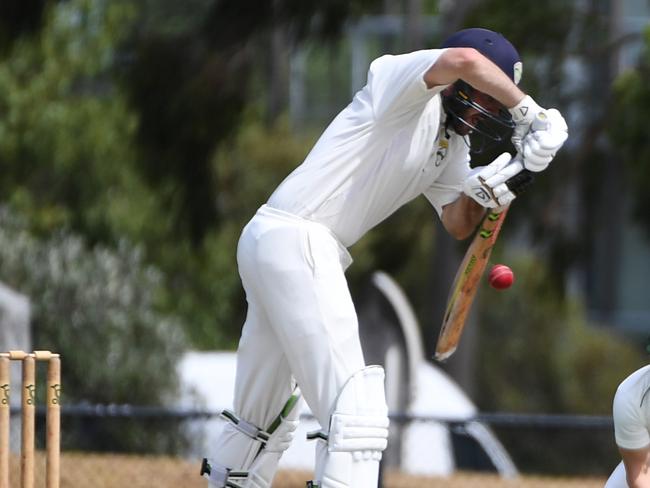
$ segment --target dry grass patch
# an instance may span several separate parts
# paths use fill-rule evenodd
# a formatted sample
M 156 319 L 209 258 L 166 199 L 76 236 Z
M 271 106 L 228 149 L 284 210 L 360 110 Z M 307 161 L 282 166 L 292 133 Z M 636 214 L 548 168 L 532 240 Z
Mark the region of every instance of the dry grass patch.
M 152 488 L 207 488 L 207 482 L 199 476 L 200 460 L 190 461 L 170 457 L 75 453 L 63 453 L 61 460 L 61 488 Z M 460 473 L 448 478 L 434 478 L 404 475 L 396 472 L 387 472 L 384 479 L 384 488 L 602 488 L 605 482 L 605 478 L 557 478 L 528 476 L 513 480 L 505 480 L 495 475 L 486 475 L 471 473 Z M 280 471 L 277 476 L 272 488 L 304 488 L 306 480 L 311 478 L 311 472 L 289 471 Z M 35 488 L 44 488 L 45 461 L 43 453 L 38 452 L 36 456 Z M 19 486 L 19 456 L 11 456 L 11 486 Z

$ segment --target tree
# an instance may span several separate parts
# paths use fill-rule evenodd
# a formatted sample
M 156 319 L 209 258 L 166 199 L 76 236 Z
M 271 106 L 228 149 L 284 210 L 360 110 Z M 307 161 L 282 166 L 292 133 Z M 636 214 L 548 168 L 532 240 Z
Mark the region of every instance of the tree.
M 6 200 L 30 216 L 33 227 L 44 233 L 65 225 L 85 235 L 93 242 L 109 242 L 117 235 L 141 226 L 150 228 L 157 219 L 152 218 L 155 196 L 146 190 L 134 169 L 134 156 L 131 141 L 138 120 L 129 110 L 124 99 L 111 83 L 108 72 L 115 56 L 115 43 L 126 34 L 125 26 L 132 17 L 131 9 L 118 1 L 106 4 L 84 0 L 78 0 L 47 8 L 42 31 L 36 36 L 15 42 L 0 67 L 0 105 L 3 109 L 3 116 L 0 120 L 0 167 L 4 175 L 0 187 Z M 141 211 L 136 216 L 128 207 L 136 207 Z
M 174 397 L 178 382 L 176 366 L 181 353 L 185 347 L 185 337 L 180 323 L 172 317 L 160 313 L 159 299 L 162 282 L 159 271 L 146 264 L 141 249 L 122 241 L 114 250 L 98 246 L 90 248 L 81 237 L 61 231 L 46 239 L 37 239 L 31 233 L 25 220 L 5 209 L 0 210 L 0 279 L 16 290 L 30 297 L 32 308 L 33 340 L 37 348 L 53 350 L 61 354 L 63 364 L 62 373 L 63 395 L 66 404 L 122 403 L 151 406 L 168 404 Z M 157 448 L 154 438 L 166 445 L 178 434 L 167 426 L 161 435 L 141 427 L 126 434 L 97 426 L 90 431 L 69 426 L 66 436 L 70 448 L 86 444 L 118 450 L 142 449 L 142 445 L 152 450 Z
M 647 121 L 650 96 L 649 82 L 650 78 L 650 30 L 646 29 L 644 36 L 644 47 L 637 67 L 621 74 L 617 80 L 614 88 L 615 94 L 613 103 L 609 106 L 611 116 L 608 128 L 611 139 L 616 142 L 616 148 L 629 171 L 628 180 L 633 191 L 632 198 L 635 218 L 650 234 L 650 196 L 644 184 L 650 175 L 650 169 L 648 163 L 650 159 L 650 144 L 647 138 Z
M 275 117 L 282 112 L 282 90 L 276 65 L 271 66 L 274 76 L 270 79 L 263 75 L 266 59 L 278 59 L 277 45 L 289 46 L 308 35 L 314 38 L 329 39 L 341 31 L 344 21 L 363 7 L 377 3 L 371 0 L 321 2 L 288 0 L 241 2 L 233 0 L 202 2 L 205 19 L 199 23 L 195 12 L 187 29 L 172 34 L 159 26 L 139 31 L 130 47 L 136 55 L 128 70 L 125 82 L 132 105 L 140 116 L 137 138 L 143 172 L 151 184 L 164 195 L 167 208 L 178 232 L 188 235 L 195 246 L 200 244 L 209 229 L 217 226 L 221 217 L 217 205 L 215 173 L 210 164 L 211 155 L 235 133 L 245 108 L 252 102 L 260 103 L 263 99 L 255 93 L 268 93 L 268 86 L 275 87 L 271 96 L 270 111 Z M 140 14 L 146 18 L 148 10 L 144 9 Z

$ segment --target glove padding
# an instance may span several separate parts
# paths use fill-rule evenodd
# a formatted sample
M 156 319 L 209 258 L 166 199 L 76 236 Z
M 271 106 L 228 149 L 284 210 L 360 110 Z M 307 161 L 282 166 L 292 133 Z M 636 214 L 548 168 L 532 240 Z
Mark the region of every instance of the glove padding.
M 507 152 L 502 154 L 487 166 L 478 167 L 473 169 L 463 183 L 463 192 L 483 207 L 492 208 L 508 205 L 532 183 L 532 176 L 529 172 L 523 171 L 524 168 L 520 158 L 514 158 Z
M 530 130 L 531 126 L 537 115 L 539 113 L 543 110 L 528 94 L 516 105 L 509 109 L 513 121 L 515 125 L 513 130 L 513 134 L 511 140 L 517 152 L 521 154 L 522 152 L 522 143 L 524 138 Z
M 537 120 L 532 123 L 530 132 L 523 138 L 521 152 L 525 168 L 534 172 L 539 172 L 545 170 L 554 157 L 557 152 L 568 138 L 568 128 L 565 120 L 558 110 L 554 109 L 541 111 L 537 116 Z M 538 123 L 538 120 L 544 120 L 546 123 Z

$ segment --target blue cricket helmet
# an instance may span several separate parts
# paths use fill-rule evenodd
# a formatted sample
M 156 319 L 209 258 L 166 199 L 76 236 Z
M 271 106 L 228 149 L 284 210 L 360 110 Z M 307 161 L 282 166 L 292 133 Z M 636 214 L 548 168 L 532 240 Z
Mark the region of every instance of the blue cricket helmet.
M 521 78 L 522 72 L 522 64 L 520 55 L 516 49 L 502 34 L 483 28 L 469 28 L 457 32 L 446 39 L 441 46 L 442 48 L 459 47 L 467 47 L 474 48 L 498 66 L 503 72 L 507 74 L 514 83 L 518 84 Z
M 476 154 L 480 153 L 494 143 L 501 143 L 508 139 L 514 125 L 508 111 L 503 107 L 499 114 L 492 114 L 473 99 L 474 88 L 462 80 L 458 80 L 454 85 L 452 93 L 443 95 L 443 107 L 448 116 L 447 126 L 462 135 L 472 134 L 471 151 Z M 459 47 L 474 48 L 495 64 L 517 85 L 522 77 L 522 62 L 519 54 L 512 44 L 501 34 L 484 28 L 469 28 L 457 32 L 449 37 L 442 43 L 441 48 L 454 48 Z M 483 116 L 482 120 L 476 125 L 465 118 L 467 108 L 472 108 L 480 112 Z

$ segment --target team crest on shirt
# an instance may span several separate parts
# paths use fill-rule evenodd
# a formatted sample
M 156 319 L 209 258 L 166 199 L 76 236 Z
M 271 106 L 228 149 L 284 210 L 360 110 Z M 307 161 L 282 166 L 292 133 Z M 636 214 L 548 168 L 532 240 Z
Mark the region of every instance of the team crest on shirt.
M 441 122 L 438 133 L 437 142 L 437 146 L 435 158 L 435 166 L 437 167 L 441 165 L 448 152 L 450 143 L 449 140 L 449 136 L 446 129 L 446 125 Z
M 440 138 L 438 143 L 438 147 L 436 152 L 435 165 L 437 167 L 440 165 L 446 156 L 449 148 L 449 141 L 445 138 Z

